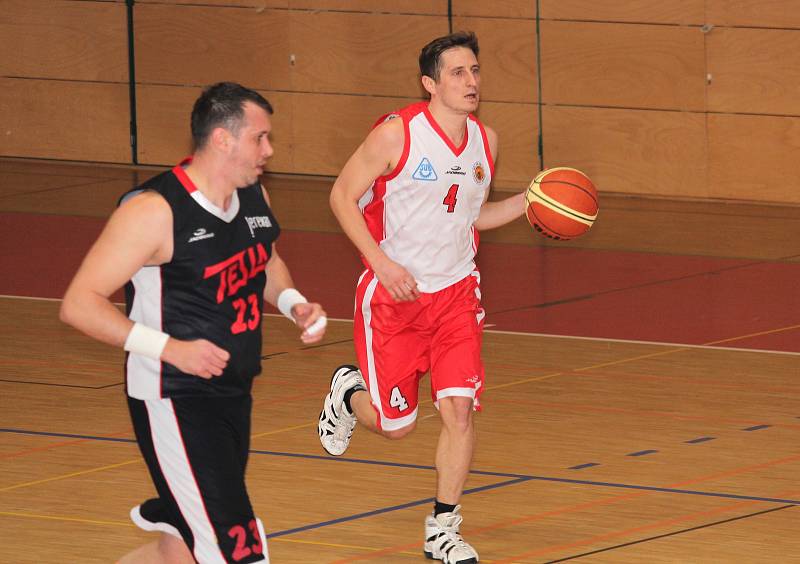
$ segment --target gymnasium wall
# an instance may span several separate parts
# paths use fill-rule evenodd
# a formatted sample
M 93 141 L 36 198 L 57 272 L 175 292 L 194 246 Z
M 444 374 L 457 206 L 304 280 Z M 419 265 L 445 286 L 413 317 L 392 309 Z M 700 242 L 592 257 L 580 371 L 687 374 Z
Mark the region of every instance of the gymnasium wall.
M 800 13 L 794 0 L 539 0 L 527 0 L 452 0 L 453 29 L 473 29 L 480 36 L 484 95 L 479 116 L 501 134 L 496 189 L 519 190 L 544 166 L 570 165 L 586 171 L 604 191 L 665 196 L 742 199 L 800 204 L 800 152 Z M 262 92 L 275 105 L 273 171 L 334 176 L 378 115 L 422 97 L 417 75 L 417 52 L 429 39 L 448 32 L 447 0 L 136 0 L 133 10 L 136 112 L 136 161 L 142 164 L 172 164 L 190 151 L 188 120 L 191 103 L 204 85 L 220 80 L 237 80 Z M 131 162 L 127 6 L 123 0 L 0 0 L 0 155 L 120 163 Z

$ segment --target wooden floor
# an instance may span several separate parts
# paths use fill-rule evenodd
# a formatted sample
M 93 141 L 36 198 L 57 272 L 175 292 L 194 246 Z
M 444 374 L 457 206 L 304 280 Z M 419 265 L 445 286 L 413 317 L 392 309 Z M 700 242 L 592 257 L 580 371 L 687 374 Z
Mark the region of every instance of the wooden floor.
M 601 284 L 615 268 L 621 277 L 637 281 L 654 264 L 653 278 L 623 289 L 530 306 L 528 297 L 502 293 L 522 277 L 530 287 L 543 279 L 516 273 L 521 259 L 482 268 L 489 322 L 502 329 L 504 310 L 517 308 L 512 324 L 532 330 L 487 331 L 484 350 L 487 378 L 483 412 L 477 418 L 479 445 L 463 502 L 463 533 L 488 563 L 590 562 L 595 563 L 723 563 L 800 562 L 800 441 L 800 354 L 797 347 L 800 313 L 795 273 L 800 273 L 800 208 L 745 204 L 632 199 L 603 194 L 600 221 L 586 238 L 559 246 L 535 237 L 521 222 L 483 238 L 494 256 L 543 256 L 561 268 L 567 287 L 579 277 L 588 286 Z M 128 510 L 154 492 L 132 436 L 122 389 L 121 352 L 94 342 L 57 322 L 58 295 L 120 192 L 156 171 L 0 159 L 0 208 L 3 267 L 0 295 L 0 563 L 109 562 L 153 537 L 130 524 Z M 357 429 L 345 459 L 325 456 L 316 437 L 316 419 L 333 367 L 353 360 L 350 321 L 341 313 L 321 346 L 303 347 L 287 321 L 270 315 L 265 320 L 263 376 L 256 383 L 248 491 L 265 525 L 273 563 L 422 562 L 422 522 L 434 491 L 433 450 L 440 429 L 430 400 L 421 405 L 418 431 L 404 441 L 390 442 Z M 352 302 L 351 276 L 358 259 L 343 255 L 341 236 L 324 204 L 329 179 L 268 178 L 276 212 L 291 243 L 283 252 L 306 294 L 323 294 L 333 310 L 344 313 Z M 727 266 L 663 281 L 673 291 L 648 297 L 669 296 L 668 309 L 687 301 L 694 314 L 677 327 L 658 327 L 658 319 L 637 317 L 642 288 L 656 288 L 665 265 L 684 260 L 693 265 L 733 261 Z M 338 274 L 303 268 L 301 255 L 313 244 L 342 264 L 342 286 L 331 281 Z M 590 334 L 584 326 L 565 324 L 577 307 L 605 334 Z M 762 275 L 717 286 L 719 278 L 751 268 Z M 553 317 L 555 335 L 538 329 L 540 317 Z M 726 317 L 727 311 L 745 308 L 748 316 Z M 582 258 L 578 265 L 558 260 L 568 255 Z M 694 292 L 710 285 L 721 294 Z M 727 320 L 722 327 L 701 320 Z M 615 303 L 603 301 L 613 291 Z

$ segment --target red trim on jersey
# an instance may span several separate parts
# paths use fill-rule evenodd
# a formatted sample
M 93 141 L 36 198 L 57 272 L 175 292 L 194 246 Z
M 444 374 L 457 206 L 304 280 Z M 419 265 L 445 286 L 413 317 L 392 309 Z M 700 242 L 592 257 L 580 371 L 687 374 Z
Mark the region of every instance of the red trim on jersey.
M 488 163 L 490 172 L 492 179 L 494 178 L 494 160 L 488 140 L 487 134 L 483 125 L 477 118 L 470 114 L 469 119 L 473 120 L 478 126 L 482 137 L 484 147 L 484 151 L 488 159 Z
M 379 243 L 385 238 L 385 208 L 384 199 L 386 192 L 386 183 L 396 177 L 405 167 L 410 151 L 409 109 L 418 104 L 414 104 L 396 113 L 402 121 L 404 129 L 404 142 L 403 151 L 396 165 L 392 171 L 375 179 L 372 186 L 372 199 L 365 207 L 362 212 L 368 228 L 375 241 Z M 383 116 L 373 127 L 378 126 L 392 112 Z M 412 116 L 419 112 L 412 112 Z M 366 266 L 370 266 L 364 261 Z
M 407 161 L 410 150 L 410 139 L 409 118 L 405 111 L 402 113 L 397 113 L 399 117 L 394 119 L 401 119 L 404 127 L 404 142 L 403 151 L 394 169 L 387 174 L 379 177 L 375 182 L 381 181 L 385 183 L 385 182 L 393 179 L 401 172 Z M 388 116 L 393 114 L 386 114 L 383 119 Z M 376 123 L 375 127 L 380 124 L 381 123 Z
M 159 330 L 164 332 L 164 288 L 164 272 L 161 264 L 158 267 L 159 271 L 160 287 L 160 325 Z M 159 359 L 159 384 L 158 382 L 159 397 L 163 399 L 165 397 L 163 388 L 164 380 L 164 362 Z
M 429 106 L 427 103 L 424 108 L 424 113 L 427 119 L 433 128 L 456 156 L 460 156 L 463 151 L 466 147 L 469 141 L 468 128 L 465 127 L 464 136 L 460 147 L 456 147 L 450 138 L 446 135 L 429 110 Z
M 384 199 L 386 192 L 386 182 L 382 176 L 373 183 L 372 190 L 373 192 L 372 199 L 363 210 L 363 216 L 369 230 L 374 240 L 379 244 L 385 238 L 385 206 Z M 365 262 L 366 267 L 372 267 Z
M 193 158 L 192 155 L 184 159 L 177 165 L 173 167 L 172 171 L 183 186 L 190 194 L 196 191 L 197 187 L 195 185 L 186 173 L 183 166 L 191 163 Z

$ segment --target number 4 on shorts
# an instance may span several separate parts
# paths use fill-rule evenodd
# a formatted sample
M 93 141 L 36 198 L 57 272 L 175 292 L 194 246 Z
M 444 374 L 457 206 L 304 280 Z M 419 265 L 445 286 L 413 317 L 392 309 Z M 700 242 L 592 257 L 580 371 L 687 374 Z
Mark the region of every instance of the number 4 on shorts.
M 408 404 L 406 400 L 400 391 L 399 387 L 395 386 L 391 392 L 390 402 L 390 406 L 394 407 L 401 411 L 408 409 Z

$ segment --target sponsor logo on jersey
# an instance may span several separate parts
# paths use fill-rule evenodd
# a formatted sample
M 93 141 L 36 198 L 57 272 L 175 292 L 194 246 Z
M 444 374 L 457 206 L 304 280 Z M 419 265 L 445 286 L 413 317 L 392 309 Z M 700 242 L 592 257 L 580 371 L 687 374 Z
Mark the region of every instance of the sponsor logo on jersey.
M 474 179 L 477 184 L 482 184 L 486 177 L 485 171 L 481 162 L 477 162 L 473 164 L 472 170 Z
M 462 170 L 460 166 L 456 165 L 452 166 L 451 166 L 450 170 L 446 171 L 445 175 L 446 174 L 455 175 L 466 175 L 467 173 L 463 170 Z
M 414 179 L 424 181 L 436 181 L 438 177 L 433 167 L 428 158 L 424 156 L 411 177 Z
M 255 216 L 253 217 L 244 217 L 247 223 L 252 237 L 254 237 L 254 230 L 258 228 L 268 228 L 272 226 L 271 221 L 268 216 Z
M 217 303 L 221 303 L 227 297 L 233 296 L 239 289 L 246 285 L 248 281 L 264 270 L 269 257 L 265 247 L 260 242 L 219 263 L 204 268 L 204 279 L 208 279 L 219 275 L 217 292 L 216 297 Z
M 215 236 L 213 232 L 209 233 L 205 228 L 199 228 L 193 232 L 192 237 L 188 239 L 188 243 L 190 243 L 205 239 L 212 238 Z

